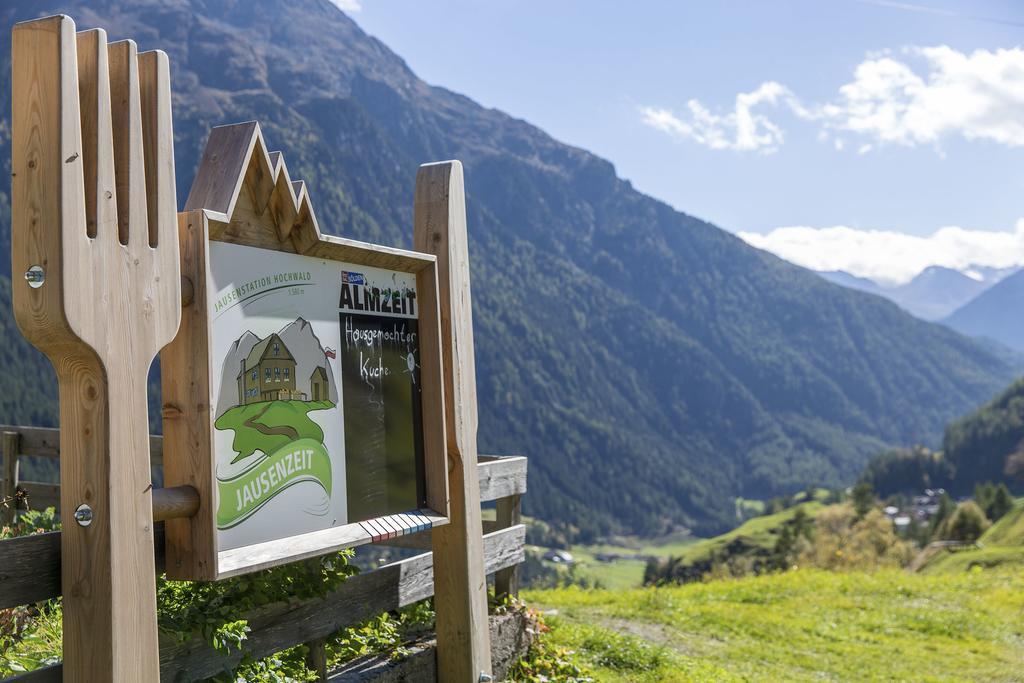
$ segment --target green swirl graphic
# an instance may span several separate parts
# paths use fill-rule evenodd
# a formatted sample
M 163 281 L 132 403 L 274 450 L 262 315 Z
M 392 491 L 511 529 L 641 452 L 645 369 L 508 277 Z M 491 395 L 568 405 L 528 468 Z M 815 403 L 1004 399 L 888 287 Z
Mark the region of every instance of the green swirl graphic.
M 231 478 L 224 479 L 218 478 L 219 503 L 217 513 L 217 529 L 229 529 L 244 521 L 280 493 L 293 485 L 307 481 L 316 482 L 330 498 L 331 494 L 331 465 L 330 458 L 323 444 L 311 438 L 302 438 L 287 444 Z

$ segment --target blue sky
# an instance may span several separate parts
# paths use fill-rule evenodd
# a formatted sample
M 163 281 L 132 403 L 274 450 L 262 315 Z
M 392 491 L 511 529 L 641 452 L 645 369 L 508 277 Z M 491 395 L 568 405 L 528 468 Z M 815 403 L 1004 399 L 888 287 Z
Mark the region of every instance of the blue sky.
M 538 125 L 555 137 L 606 157 L 639 189 L 808 267 L 843 269 L 884 280 L 900 281 L 932 262 L 963 268 L 970 262 L 1001 266 L 1024 262 L 1024 205 L 1024 34 L 1024 3 L 862 0 L 798 0 L 662 2 L 611 2 L 564 0 L 336 0 L 366 30 L 400 54 L 421 77 Z

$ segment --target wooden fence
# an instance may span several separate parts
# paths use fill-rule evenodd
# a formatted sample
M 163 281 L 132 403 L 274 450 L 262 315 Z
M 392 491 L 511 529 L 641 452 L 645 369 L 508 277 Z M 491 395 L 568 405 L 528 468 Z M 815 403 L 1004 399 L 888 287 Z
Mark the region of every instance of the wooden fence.
M 356 625 L 380 613 L 395 610 L 434 595 L 432 552 L 428 552 L 348 578 L 338 590 L 319 598 L 273 603 L 245 616 L 251 629 L 244 644 L 245 654 L 257 658 L 306 642 L 314 649 L 323 647 L 323 639 L 341 628 Z M 520 499 L 526 491 L 527 459 L 523 457 L 479 456 L 478 470 L 481 502 L 497 501 L 497 521 L 484 523 L 483 535 L 485 572 L 495 576 L 495 590 L 499 595 L 518 593 L 517 567 L 524 559 L 525 528 L 520 522 Z M 60 532 L 53 532 L 0 541 L 0 609 L 51 599 L 61 595 Z M 17 480 L 18 460 L 22 455 L 59 459 L 59 429 L 2 426 L 4 475 L 0 495 L 24 494 L 31 508 L 59 507 L 59 485 Z M 160 680 L 179 682 L 201 680 L 237 666 L 244 656 L 242 652 L 221 653 L 197 635 L 185 643 L 160 640 Z M 59 664 L 6 680 L 12 683 L 61 682 L 62 668 Z M 430 548 L 429 532 L 394 539 L 394 545 L 418 548 Z M 155 525 L 155 552 L 157 571 L 162 571 L 164 564 L 163 522 Z M 156 468 L 162 467 L 162 439 L 151 435 L 152 465 Z

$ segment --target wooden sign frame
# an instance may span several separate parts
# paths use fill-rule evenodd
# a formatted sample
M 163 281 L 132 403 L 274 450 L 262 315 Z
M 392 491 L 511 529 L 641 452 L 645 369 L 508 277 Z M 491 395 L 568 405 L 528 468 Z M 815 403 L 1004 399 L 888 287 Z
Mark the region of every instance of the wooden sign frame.
M 281 152 L 269 152 L 257 122 L 213 128 L 183 213 L 178 214 L 183 290 L 192 300 L 183 310 L 180 332 L 161 354 L 163 405 L 165 487 L 189 485 L 199 492 L 200 506 L 195 517 L 166 521 L 167 575 L 172 579 L 217 580 L 351 547 L 424 531 L 449 521 L 449 506 L 437 258 L 433 255 L 375 245 L 321 234 L 304 182 L 291 180 Z M 210 350 L 212 327 L 209 304 L 210 242 L 222 242 L 414 274 L 417 288 L 424 476 L 426 507 L 407 514 L 392 515 L 228 550 L 218 549 L 216 516 L 217 488 L 213 441 L 215 413 L 213 404 L 214 372 Z

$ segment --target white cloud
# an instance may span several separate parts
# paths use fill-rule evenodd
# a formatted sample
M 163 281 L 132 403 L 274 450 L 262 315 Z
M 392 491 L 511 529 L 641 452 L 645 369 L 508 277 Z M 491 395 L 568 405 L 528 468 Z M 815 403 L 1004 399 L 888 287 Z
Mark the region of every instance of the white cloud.
M 924 69 L 920 74 L 907 63 L 888 56 L 868 58 L 856 67 L 853 81 L 840 87 L 838 99 L 820 108 L 816 114 L 830 128 L 859 134 L 879 142 L 913 145 L 937 143 L 943 135 L 958 134 L 969 140 L 984 139 L 1010 146 L 1024 145 L 1024 49 L 977 50 L 969 54 L 959 52 L 947 46 L 905 49 L 906 56 L 923 63 Z
M 732 110 L 716 113 L 696 99 L 688 100 L 686 113 L 679 115 L 665 108 L 641 107 L 642 122 L 675 137 L 692 140 L 710 148 L 773 153 L 785 142 L 782 126 L 753 110 L 760 105 L 783 107 L 800 120 L 817 123 L 819 141 L 851 134 L 863 138 L 855 150 L 862 155 L 884 143 L 911 146 L 926 144 L 937 146 L 944 136 L 958 135 L 969 140 L 986 140 L 1008 146 L 1024 146 L 1024 48 L 982 50 L 966 53 L 943 46 L 905 48 L 900 59 L 888 54 L 870 54 L 854 69 L 853 80 L 839 87 L 836 99 L 821 105 L 805 106 L 789 88 L 775 81 L 767 81 L 751 92 L 737 94 Z M 834 145 L 839 152 L 845 144 Z
M 771 252 L 798 265 L 821 271 L 842 270 L 855 275 L 890 284 L 898 284 L 908 281 L 926 267 L 936 265 L 962 270 L 972 265 L 1004 268 L 1024 264 L 1024 219 L 1020 219 L 1012 232 L 969 230 L 957 226 L 944 227 L 927 236 L 915 236 L 888 230 L 864 230 L 842 226 L 819 228 L 800 226 L 777 228 L 766 234 L 743 232 L 739 236 L 751 245 Z
M 755 91 L 737 94 L 732 111 L 715 114 L 695 98 L 687 102 L 688 113 L 678 115 L 667 109 L 643 106 L 640 111 L 645 124 L 681 139 L 690 139 L 711 149 L 722 150 L 773 152 L 783 143 L 782 129 L 762 114 L 755 113 L 754 108 L 761 104 L 774 105 L 783 102 L 792 108 L 800 106 L 790 90 L 775 81 L 763 82 Z
M 362 7 L 360 0 L 328 0 L 339 9 L 345 12 L 357 12 L 361 11 Z

